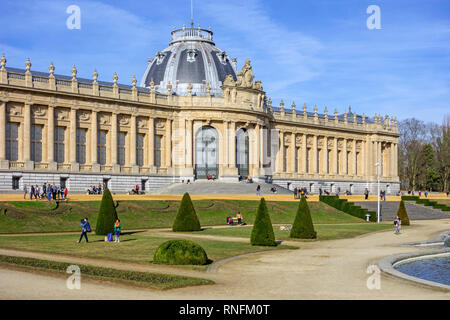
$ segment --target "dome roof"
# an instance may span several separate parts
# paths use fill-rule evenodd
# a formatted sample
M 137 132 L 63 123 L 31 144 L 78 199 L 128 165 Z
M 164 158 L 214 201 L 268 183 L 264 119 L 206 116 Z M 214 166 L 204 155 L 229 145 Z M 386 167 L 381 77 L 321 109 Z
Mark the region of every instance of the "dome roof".
M 188 85 L 192 84 L 192 95 L 205 96 L 209 84 L 211 95 L 218 96 L 222 96 L 222 91 L 221 87 L 227 75 L 232 75 L 235 81 L 237 80 L 236 59 L 230 59 L 224 51 L 217 48 L 213 40 L 213 31 L 198 28 L 185 28 L 172 31 L 172 41 L 167 48 L 157 53 L 155 59 L 150 59 L 146 70 L 141 82 L 141 87 L 149 87 L 153 78 L 156 91 L 165 94 L 168 92 L 167 87 L 169 83 L 172 85 L 172 93 L 181 96 L 188 94 Z

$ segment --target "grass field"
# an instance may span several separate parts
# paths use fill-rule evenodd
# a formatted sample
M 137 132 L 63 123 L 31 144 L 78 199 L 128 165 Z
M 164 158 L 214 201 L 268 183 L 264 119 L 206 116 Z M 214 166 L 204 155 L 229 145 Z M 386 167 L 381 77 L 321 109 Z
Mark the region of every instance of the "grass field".
M 108 242 L 104 242 L 104 237 L 92 235 L 89 238 L 90 244 L 82 243 L 79 244 L 76 242 L 80 236 L 75 234 L 57 235 L 33 235 L 11 236 L 0 236 L 0 248 L 12 249 L 16 250 L 68 255 L 82 257 L 147 264 L 152 262 L 155 251 L 165 241 L 177 239 L 176 237 L 170 238 L 152 236 L 151 232 L 136 232 L 134 233 L 121 235 L 121 243 Z M 270 250 L 289 249 L 296 249 L 293 247 L 286 246 L 270 247 L 255 247 L 250 245 L 250 243 L 218 241 L 212 240 L 201 240 L 195 239 L 194 241 L 202 246 L 206 250 L 209 260 L 216 261 L 243 254 Z
M 101 201 L 79 202 L 61 202 L 57 204 L 53 202 L 23 201 L 21 202 L 0 202 L 0 233 L 64 232 L 80 230 L 80 220 L 85 217 L 89 218 L 91 225 L 95 230 L 95 223 Z M 171 227 L 179 206 L 179 201 L 120 201 L 117 210 L 124 230 L 139 229 L 146 229 Z M 225 225 L 227 216 L 235 216 L 238 211 L 242 213 L 247 224 L 252 224 L 257 210 L 258 201 L 218 200 L 199 200 L 193 202 L 199 216 L 202 226 Z M 341 212 L 325 204 L 318 202 L 313 202 L 309 204 L 314 223 L 365 223 L 364 221 Z M 273 224 L 282 223 L 291 224 L 295 218 L 298 202 L 268 202 L 268 207 Z

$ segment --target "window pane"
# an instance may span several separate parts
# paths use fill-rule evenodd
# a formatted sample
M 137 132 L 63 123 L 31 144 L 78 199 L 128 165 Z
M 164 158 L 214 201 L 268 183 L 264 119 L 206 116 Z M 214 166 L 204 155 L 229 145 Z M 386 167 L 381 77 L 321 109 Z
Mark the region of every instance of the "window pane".
M 97 139 L 98 146 L 97 144 L 97 162 L 101 165 L 105 165 L 106 163 L 106 138 L 107 132 L 102 130 L 98 132 Z

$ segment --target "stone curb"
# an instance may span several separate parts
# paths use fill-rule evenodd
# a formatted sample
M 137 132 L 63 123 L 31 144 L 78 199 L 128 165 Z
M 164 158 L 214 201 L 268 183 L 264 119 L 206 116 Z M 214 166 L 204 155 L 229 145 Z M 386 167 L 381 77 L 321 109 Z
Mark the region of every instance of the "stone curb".
M 427 256 L 431 256 L 450 255 L 450 249 L 445 248 L 445 249 L 434 250 L 425 252 L 419 252 L 404 254 L 400 254 L 388 257 L 385 258 L 379 261 L 378 265 L 382 272 L 386 273 L 393 276 L 418 283 L 435 288 L 450 290 L 450 286 L 443 284 L 419 278 L 408 275 L 397 270 L 394 267 L 395 264 L 404 260 L 417 258 Z

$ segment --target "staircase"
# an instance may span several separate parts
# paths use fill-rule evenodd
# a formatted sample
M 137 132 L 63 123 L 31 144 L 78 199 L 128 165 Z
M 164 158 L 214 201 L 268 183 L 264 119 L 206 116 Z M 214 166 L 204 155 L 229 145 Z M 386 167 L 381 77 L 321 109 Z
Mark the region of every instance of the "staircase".
M 443 219 L 450 218 L 450 214 L 447 213 L 440 210 L 433 209 L 422 205 L 418 205 L 413 202 L 405 202 L 405 206 L 410 220 L 420 220 Z M 401 202 L 388 202 L 380 201 L 380 208 L 382 221 L 393 221 L 397 213 L 400 203 Z M 360 206 L 376 213 L 377 213 L 377 202 L 371 201 L 366 201 L 362 202 L 354 202 L 354 204 Z

